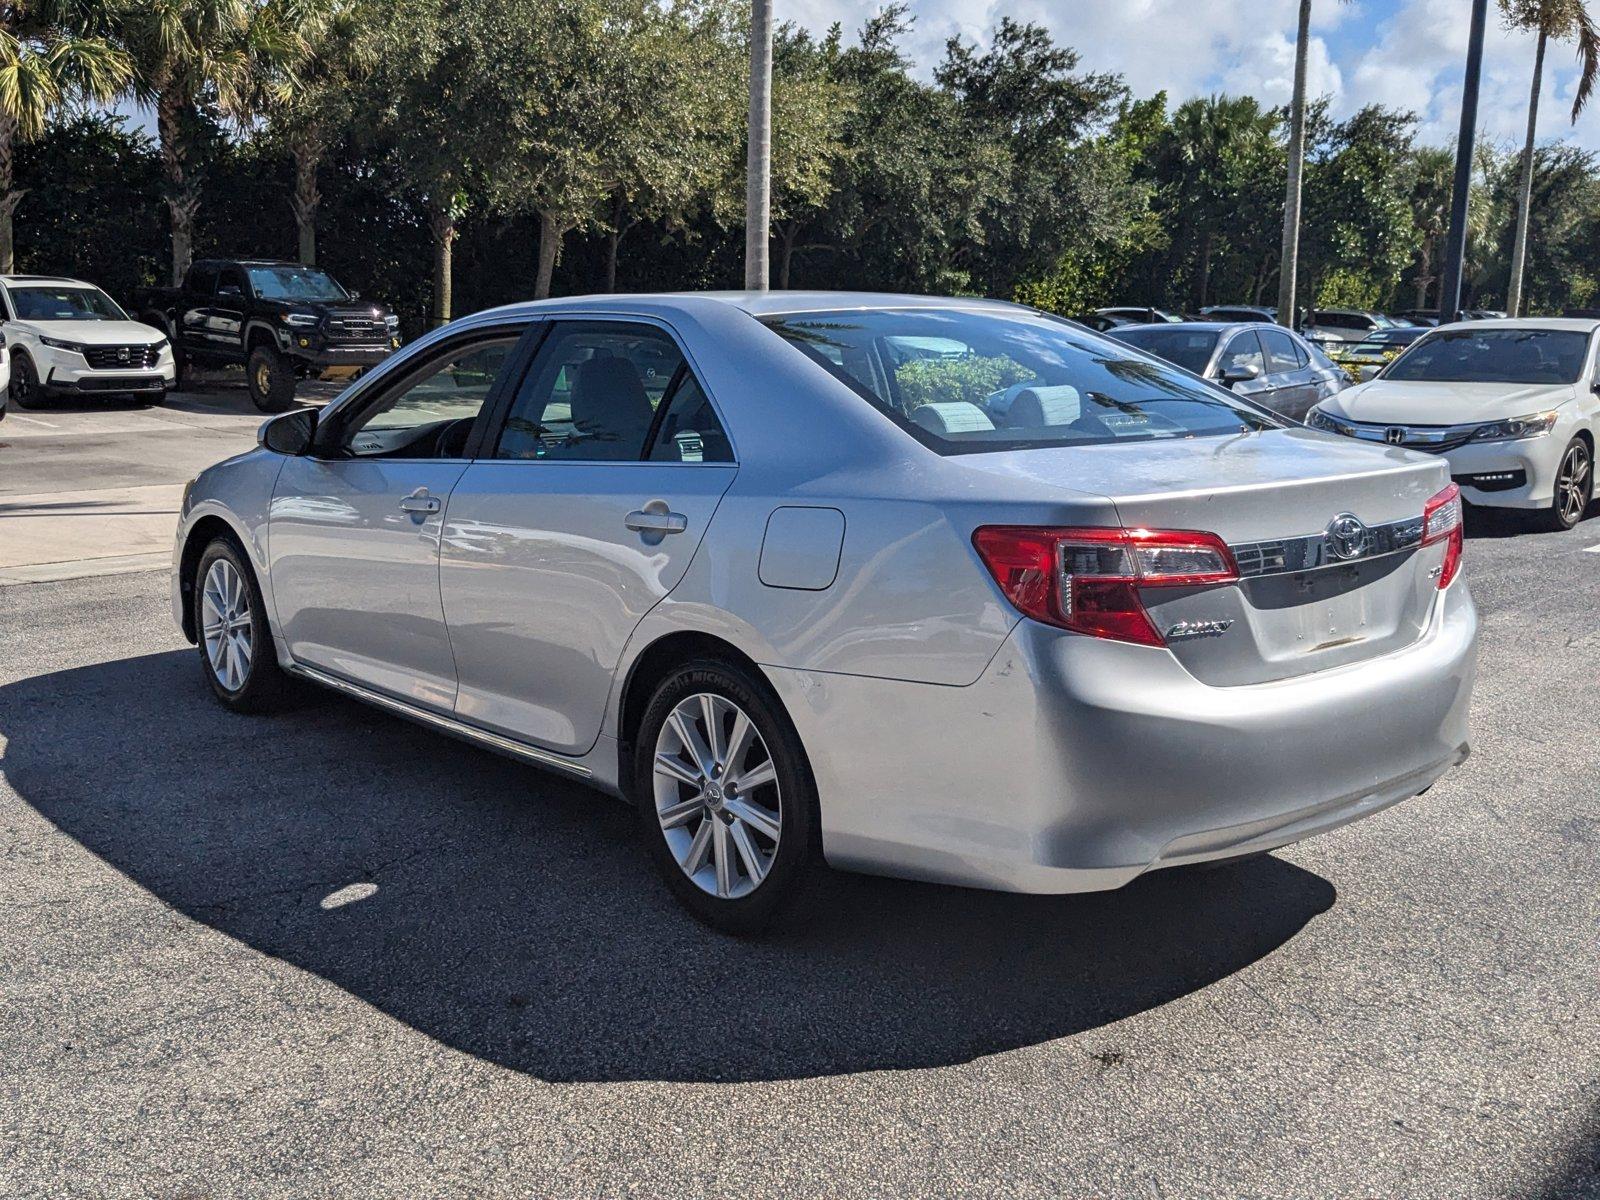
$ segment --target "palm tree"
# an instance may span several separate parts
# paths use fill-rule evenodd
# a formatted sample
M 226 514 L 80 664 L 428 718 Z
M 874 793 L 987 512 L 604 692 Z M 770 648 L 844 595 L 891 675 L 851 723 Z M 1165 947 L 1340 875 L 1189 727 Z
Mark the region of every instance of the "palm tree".
M 1301 182 L 1304 159 L 1307 73 L 1311 0 L 1300 0 L 1297 31 L 1295 68 L 1290 110 L 1287 179 L 1282 242 L 1278 312 L 1278 322 L 1293 328 L 1297 319 L 1296 294 L 1301 203 Z
M 1500 0 L 1503 15 L 1511 28 L 1535 32 L 1537 38 L 1525 143 L 1522 157 L 1517 216 L 1507 296 L 1507 313 L 1514 317 L 1520 314 L 1526 259 L 1530 209 L 1535 158 L 1536 129 L 1546 47 L 1549 40 L 1575 40 L 1581 70 L 1570 115 L 1574 124 L 1586 105 L 1600 70 L 1600 31 L 1587 11 L 1585 0 Z
M 752 0 L 750 40 L 749 113 L 747 160 L 745 285 L 748 289 L 765 291 L 768 287 L 771 162 L 771 93 L 773 42 L 772 37 L 772 0 Z
M 1414 162 L 1414 177 L 1410 195 L 1413 220 L 1419 236 L 1416 277 L 1416 309 L 1427 309 L 1429 288 L 1436 280 L 1440 245 L 1448 230 L 1455 158 L 1451 151 L 1440 148 L 1423 147 L 1416 151 Z
M 111 101 L 130 81 L 132 70 L 128 56 L 102 35 L 106 12 L 95 0 L 0 0 L 0 274 L 15 270 L 13 220 L 16 209 L 27 193 L 15 186 L 14 155 L 16 144 L 40 137 L 52 112 L 76 95 L 103 103 Z
M 377 41 L 372 35 L 376 14 L 357 0 L 271 0 L 257 20 L 262 32 L 253 38 L 258 60 L 258 87 L 252 108 L 266 119 L 270 133 L 287 148 L 294 162 L 295 181 L 291 204 L 296 219 L 299 260 L 311 266 L 316 260 L 316 219 L 321 197 L 316 174 L 336 133 L 348 121 L 356 86 L 369 74 L 377 59 Z
M 135 63 L 135 91 L 155 108 L 165 196 L 171 220 L 173 285 L 179 285 L 192 259 L 195 216 L 200 204 L 200 181 L 191 169 L 194 131 L 202 99 L 215 104 L 223 114 L 238 116 L 248 111 L 255 74 L 249 38 L 254 7 L 246 0 L 141 0 L 122 9 L 120 24 L 123 40 Z

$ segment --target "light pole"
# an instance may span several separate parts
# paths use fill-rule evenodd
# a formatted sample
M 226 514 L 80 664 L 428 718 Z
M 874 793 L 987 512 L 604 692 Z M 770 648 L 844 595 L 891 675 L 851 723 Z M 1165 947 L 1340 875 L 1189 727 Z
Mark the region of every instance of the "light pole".
M 745 284 L 748 290 L 768 290 L 770 207 L 772 36 L 772 0 L 752 0 L 751 26 L 747 168 Z
M 1439 298 L 1440 324 L 1454 321 L 1459 316 L 1476 123 L 1484 40 L 1487 0 L 1473 0 L 1452 199 L 1451 219 L 1444 251 Z

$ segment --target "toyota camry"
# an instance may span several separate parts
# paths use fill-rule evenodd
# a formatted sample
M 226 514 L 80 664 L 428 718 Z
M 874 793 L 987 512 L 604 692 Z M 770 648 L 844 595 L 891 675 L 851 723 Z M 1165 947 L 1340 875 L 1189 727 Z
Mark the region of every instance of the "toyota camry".
M 1441 458 L 1299 428 L 1138 350 L 1033 310 L 996 302 L 855 294 L 772 293 L 592 297 L 522 305 L 469 316 L 410 345 L 321 410 L 299 409 L 266 422 L 257 449 L 204 471 L 185 495 L 174 554 L 173 608 L 219 701 L 242 712 L 272 707 L 295 679 L 310 681 L 631 800 L 649 853 L 686 907 L 719 929 L 754 930 L 807 890 L 822 865 L 1012 891 L 1056 893 L 1115 888 L 1150 870 L 1265 852 L 1420 794 L 1465 756 L 1477 617 L 1462 578 L 1461 503 Z

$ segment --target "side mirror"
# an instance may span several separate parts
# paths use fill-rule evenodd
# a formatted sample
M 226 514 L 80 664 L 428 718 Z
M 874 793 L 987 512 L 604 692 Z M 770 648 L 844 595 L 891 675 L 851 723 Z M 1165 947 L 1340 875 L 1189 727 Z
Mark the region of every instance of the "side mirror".
M 347 294 L 350 299 L 355 300 L 360 298 L 360 292 L 356 290 L 351 289 L 347 290 Z
M 1263 373 L 1260 367 L 1254 364 L 1238 364 L 1224 368 L 1221 377 L 1221 382 L 1230 388 L 1238 384 L 1253 381 L 1259 379 Z
M 267 450 L 288 456 L 303 456 L 309 453 L 313 445 L 317 424 L 318 411 L 311 408 L 301 408 L 270 418 L 262 424 L 258 432 L 258 444 Z

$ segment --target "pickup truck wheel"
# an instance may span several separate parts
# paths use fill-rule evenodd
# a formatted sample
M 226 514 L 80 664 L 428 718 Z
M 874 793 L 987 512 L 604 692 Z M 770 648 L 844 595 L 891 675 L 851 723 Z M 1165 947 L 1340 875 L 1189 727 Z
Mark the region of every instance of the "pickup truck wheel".
M 277 351 L 263 344 L 251 352 L 247 364 L 247 380 L 249 393 L 254 404 L 261 412 L 274 413 L 286 411 L 293 405 L 295 382 L 293 370 Z
M 43 399 L 36 371 L 29 357 L 24 354 L 16 354 L 13 358 L 9 390 L 9 397 L 18 409 L 30 409 L 42 405 Z

